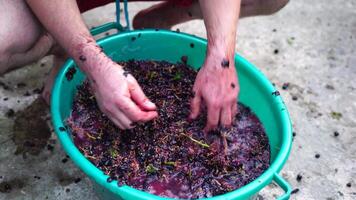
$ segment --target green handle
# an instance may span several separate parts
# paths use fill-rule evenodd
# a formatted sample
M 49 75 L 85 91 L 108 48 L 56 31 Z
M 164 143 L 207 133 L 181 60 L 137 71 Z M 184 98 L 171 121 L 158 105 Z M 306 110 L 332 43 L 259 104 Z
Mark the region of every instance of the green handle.
M 109 22 L 111 23 L 107 23 L 105 24 L 91 29 L 90 31 L 93 36 L 96 35 L 101 34 L 99 33 L 103 33 L 112 29 L 116 29 L 120 30 L 120 29 L 115 22 Z
M 288 182 L 283 179 L 279 174 L 275 173 L 274 174 L 273 180 L 286 192 L 282 196 L 277 199 L 280 200 L 288 200 L 290 198 L 291 190 L 292 190 L 291 187 Z
M 128 30 L 130 30 L 129 19 L 128 11 L 127 0 L 124 0 L 124 12 L 126 23 L 126 27 L 123 27 L 120 23 L 120 0 L 116 0 L 116 22 L 111 22 L 97 27 L 90 30 L 91 34 L 93 35 L 97 35 L 101 33 L 103 33 L 112 29 L 117 29 L 119 33 L 120 32 Z

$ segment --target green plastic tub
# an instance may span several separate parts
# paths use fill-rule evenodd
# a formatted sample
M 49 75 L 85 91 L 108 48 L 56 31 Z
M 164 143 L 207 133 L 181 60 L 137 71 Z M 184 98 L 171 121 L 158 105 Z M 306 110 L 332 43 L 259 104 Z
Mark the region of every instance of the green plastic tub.
M 248 199 L 257 193 L 272 181 L 274 181 L 286 192 L 278 199 L 289 199 L 291 188 L 285 180 L 278 174 L 288 158 L 291 149 L 292 133 L 292 128 L 288 112 L 283 101 L 267 78 L 255 67 L 241 56 L 235 55 L 235 62 L 239 77 L 240 89 L 239 101 L 248 106 L 255 112 L 265 127 L 269 139 L 271 151 L 271 165 L 262 175 L 252 182 L 237 190 L 221 195 L 210 198 L 216 200 L 241 200 Z M 116 61 L 122 61 L 132 59 L 167 60 L 174 63 L 179 62 L 183 55 L 188 56 L 188 64 L 197 70 L 203 63 L 206 54 L 207 42 L 206 40 L 187 34 L 161 30 L 142 30 L 125 32 L 107 37 L 97 41 L 104 49 L 106 54 Z M 76 93 L 76 88 L 85 79 L 85 75 L 78 68 L 72 80 L 68 81 L 64 76 L 70 67 L 75 66 L 74 60 L 68 60 L 59 72 L 54 85 L 51 102 L 51 111 L 54 128 L 63 147 L 66 152 L 74 162 L 92 181 L 96 192 L 101 199 L 108 200 L 120 199 L 131 200 L 157 200 L 166 199 L 127 186 L 117 187 L 117 180 L 109 183 L 105 180 L 109 177 L 106 175 L 81 154 L 72 141 L 70 133 L 66 131 L 60 131 L 59 128 L 65 126 L 65 121 L 70 114 L 73 98 Z M 194 43 L 194 49 L 189 45 Z M 132 37 L 137 37 L 133 41 Z

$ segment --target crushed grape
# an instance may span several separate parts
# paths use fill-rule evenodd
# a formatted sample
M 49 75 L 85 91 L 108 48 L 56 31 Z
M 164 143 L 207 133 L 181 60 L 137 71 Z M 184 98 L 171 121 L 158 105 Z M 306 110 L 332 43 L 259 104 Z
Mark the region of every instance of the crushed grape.
M 75 144 L 82 153 L 95 165 L 110 177 L 106 181 L 118 180 L 118 185 L 128 185 L 137 189 L 165 197 L 191 199 L 215 196 L 240 188 L 260 176 L 269 166 L 270 158 L 269 143 L 263 127 L 256 115 L 248 108 L 239 103 L 238 112 L 230 129 L 222 128 L 212 131 L 206 135 L 202 132 L 206 121 L 206 110 L 194 121 L 188 120 L 190 109 L 189 103 L 193 95 L 192 88 L 197 73 L 183 63 L 173 64 L 168 62 L 142 61 L 131 60 L 127 62 L 120 62 L 124 69 L 135 77 L 149 99 L 157 105 L 159 117 L 147 123 L 135 123 L 133 129 L 121 131 L 100 111 L 88 81 L 79 86 L 74 101 L 71 115 L 67 121 L 67 125 L 71 131 Z

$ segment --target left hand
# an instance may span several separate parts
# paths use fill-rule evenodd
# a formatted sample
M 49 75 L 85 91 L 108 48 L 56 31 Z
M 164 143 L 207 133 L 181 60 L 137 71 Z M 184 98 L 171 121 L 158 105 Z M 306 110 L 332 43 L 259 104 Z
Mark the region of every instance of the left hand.
M 207 106 L 207 123 L 204 131 L 207 132 L 217 127 L 220 121 L 221 126 L 227 127 L 231 126 L 231 124 L 237 111 L 237 98 L 239 91 L 239 86 L 233 56 L 229 58 L 225 58 L 224 55 L 213 54 L 208 55 L 203 66 L 198 73 L 193 89 L 194 93 L 194 97 L 191 101 L 191 113 L 189 118 L 194 119 L 199 115 L 200 109 L 202 102 Z

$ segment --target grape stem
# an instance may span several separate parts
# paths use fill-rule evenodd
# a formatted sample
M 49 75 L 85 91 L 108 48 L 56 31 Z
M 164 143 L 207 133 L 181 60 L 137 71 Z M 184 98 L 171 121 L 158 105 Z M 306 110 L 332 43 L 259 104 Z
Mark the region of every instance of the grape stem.
M 193 138 L 193 137 L 190 136 L 184 133 L 179 133 L 182 135 L 189 138 L 190 140 L 202 146 L 203 147 L 208 148 L 211 147 L 207 144 L 203 142 Z

